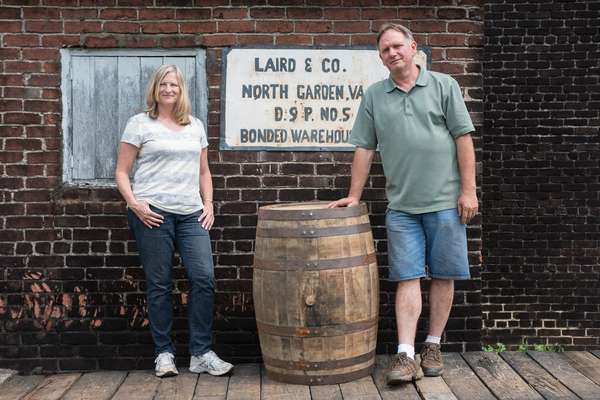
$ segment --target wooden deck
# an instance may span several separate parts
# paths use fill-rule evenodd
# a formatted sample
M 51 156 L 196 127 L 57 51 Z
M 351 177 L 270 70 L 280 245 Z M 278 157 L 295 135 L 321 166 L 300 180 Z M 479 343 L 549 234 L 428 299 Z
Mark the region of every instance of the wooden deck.
M 111 399 L 115 400 L 168 399 L 185 400 L 198 399 L 215 400 L 219 399 L 236 400 L 254 399 L 259 400 L 291 399 L 298 400 L 347 400 L 351 399 L 370 400 L 418 399 L 443 400 L 447 399 L 484 400 L 505 399 L 518 400 L 583 399 L 600 400 L 600 351 L 554 353 L 531 352 L 527 353 L 507 352 L 499 354 L 482 352 L 456 353 L 444 353 L 446 371 L 443 377 L 422 379 L 413 384 L 389 387 L 384 384 L 385 369 L 389 364 L 389 356 L 378 356 L 376 369 L 373 375 L 351 382 L 338 385 L 320 386 L 289 385 L 269 380 L 259 364 L 246 364 L 236 365 L 233 375 L 224 377 L 213 377 L 206 374 L 199 375 L 183 372 L 178 377 L 161 379 L 154 377 L 152 371 L 108 371 L 60 374 L 47 376 L 15 376 L 0 385 L 0 400 L 55 400 Z

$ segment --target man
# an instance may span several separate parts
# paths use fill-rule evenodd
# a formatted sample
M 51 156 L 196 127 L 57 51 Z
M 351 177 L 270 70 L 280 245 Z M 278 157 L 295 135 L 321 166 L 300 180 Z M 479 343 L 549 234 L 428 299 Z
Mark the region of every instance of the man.
M 470 134 L 474 129 L 457 82 L 448 75 L 427 71 L 416 64 L 414 58 L 417 52 L 417 45 L 411 32 L 402 25 L 386 24 L 381 27 L 377 39 L 379 56 L 390 72 L 390 77 L 369 87 L 361 102 L 349 141 L 356 146 L 352 167 L 352 178 L 348 196 L 332 203 L 330 207 L 358 205 L 368 175 L 373 156 L 378 146 L 386 179 L 386 192 L 389 203 L 386 218 L 390 272 L 389 279 L 398 282 L 396 293 L 395 308 L 398 333 L 398 353 L 386 377 L 387 383 L 392 384 L 419 379 L 423 376 L 440 376 L 443 371 L 440 342 L 452 305 L 455 279 L 466 279 L 470 278 L 467 254 L 466 224 L 478 211 L 478 201 L 476 195 L 474 146 Z M 422 308 L 420 278 L 427 276 L 425 265 L 432 279 L 429 295 L 430 311 L 428 335 L 421 351 L 421 365 L 416 364 L 414 344 L 417 324 Z

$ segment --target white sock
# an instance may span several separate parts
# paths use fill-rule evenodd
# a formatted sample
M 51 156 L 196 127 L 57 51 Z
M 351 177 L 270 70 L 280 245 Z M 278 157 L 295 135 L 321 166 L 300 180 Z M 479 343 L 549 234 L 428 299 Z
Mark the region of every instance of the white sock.
M 415 350 L 413 345 L 405 344 L 399 344 L 397 349 L 397 353 L 400 353 L 405 352 L 409 358 L 413 359 L 414 361 Z
M 440 344 L 441 340 L 441 337 L 434 336 L 428 335 L 425 341 L 425 342 L 437 344 Z

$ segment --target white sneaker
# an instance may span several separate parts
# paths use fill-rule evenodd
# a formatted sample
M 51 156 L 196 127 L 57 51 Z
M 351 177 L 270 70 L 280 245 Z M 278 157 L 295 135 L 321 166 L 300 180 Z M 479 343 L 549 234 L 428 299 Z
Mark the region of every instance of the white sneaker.
M 220 359 L 213 350 L 211 350 L 201 356 L 192 356 L 190 359 L 190 364 L 189 371 L 196 373 L 200 373 L 207 372 L 212 375 L 217 376 L 223 375 L 231 371 L 233 367 L 233 365 Z
M 159 354 L 155 360 L 155 375 L 158 377 L 165 377 L 174 376 L 178 375 L 178 371 L 175 365 L 174 359 L 174 355 L 169 352 L 164 352 Z

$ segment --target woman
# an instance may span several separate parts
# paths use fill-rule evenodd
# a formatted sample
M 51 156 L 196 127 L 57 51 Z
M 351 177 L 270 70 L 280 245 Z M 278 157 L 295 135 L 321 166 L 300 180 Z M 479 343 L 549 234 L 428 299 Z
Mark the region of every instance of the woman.
M 134 234 L 147 282 L 147 300 L 151 331 L 156 349 L 155 371 L 158 377 L 178 375 L 174 360 L 175 349 L 170 337 L 172 322 L 172 261 L 175 248 L 179 252 L 191 283 L 188 308 L 190 339 L 190 371 L 198 373 L 207 372 L 213 375 L 221 375 L 230 371 L 234 366 L 220 359 L 211 349 L 214 278 L 211 246 L 208 231 L 214 223 L 212 182 L 207 157 L 207 138 L 201 121 L 190 115 L 191 105 L 181 70 L 176 65 L 162 65 L 155 71 L 146 91 L 147 111 L 134 116 L 128 121 L 121 140 L 115 175 L 118 189 L 127 203 L 129 224 Z M 132 189 L 129 177 L 135 160 L 137 162 Z

